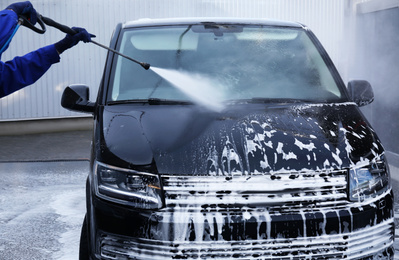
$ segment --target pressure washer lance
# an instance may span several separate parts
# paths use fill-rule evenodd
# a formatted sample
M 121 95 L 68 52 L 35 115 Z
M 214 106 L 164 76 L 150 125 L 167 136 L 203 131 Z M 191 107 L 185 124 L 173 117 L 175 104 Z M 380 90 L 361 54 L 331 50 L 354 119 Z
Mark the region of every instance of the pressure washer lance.
M 77 33 L 76 31 L 69 27 L 58 23 L 51 19 L 43 16 L 39 14 L 37 14 L 38 16 L 46 25 L 54 27 L 65 33 L 73 35 Z M 99 43 L 95 41 L 91 40 L 91 44 L 92 43 L 105 49 L 123 57 L 136 63 L 140 64 L 143 68 L 147 70 L 150 68 L 150 64 L 143 62 L 138 61 L 117 51 Z

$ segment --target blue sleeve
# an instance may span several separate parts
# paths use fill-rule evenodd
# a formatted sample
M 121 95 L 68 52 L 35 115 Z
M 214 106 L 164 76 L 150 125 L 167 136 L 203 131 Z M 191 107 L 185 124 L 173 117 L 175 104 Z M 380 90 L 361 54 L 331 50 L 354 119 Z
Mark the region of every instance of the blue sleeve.
M 53 64 L 59 62 L 60 57 L 53 44 L 27 54 L 21 57 L 15 57 L 13 60 L 5 62 L 0 62 L 0 98 L 8 95 L 24 87 L 32 84 L 38 80 L 50 67 Z M 18 16 L 12 11 L 8 10 L 0 11 L 0 48 L 4 45 L 13 32 L 17 23 Z
M 24 87 L 32 84 L 35 82 L 49 69 L 52 64 L 59 62 L 60 57 L 54 45 L 49 45 L 27 54 L 21 57 L 15 57 L 13 60 L 5 62 L 0 62 L 0 98 L 10 94 Z

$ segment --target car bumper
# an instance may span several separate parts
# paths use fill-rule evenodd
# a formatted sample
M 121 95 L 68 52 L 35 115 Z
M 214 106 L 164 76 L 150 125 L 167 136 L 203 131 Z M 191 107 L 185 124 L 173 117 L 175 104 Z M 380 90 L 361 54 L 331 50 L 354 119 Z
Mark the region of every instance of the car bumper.
M 348 235 L 339 234 L 308 238 L 303 237 L 292 239 L 271 239 L 239 241 L 203 241 L 199 242 L 193 241 L 170 242 L 147 239 L 134 239 L 102 233 L 99 241 L 101 244 L 101 259 L 136 259 L 229 259 L 300 259 L 304 258 L 319 259 L 375 259 L 388 259 L 393 256 L 392 238 L 391 234 L 392 230 L 392 222 L 386 222 L 365 230 L 353 232 Z
M 100 259 L 196 259 L 203 258 L 230 259 L 298 259 L 306 258 L 317 259 L 345 258 L 352 259 L 393 259 L 394 224 L 392 207 L 393 203 L 392 190 L 377 198 L 371 203 L 362 205 L 358 203 L 339 209 L 312 209 L 282 214 L 270 212 L 264 208 L 243 208 L 239 211 L 231 211 L 227 208 L 216 211 L 195 210 L 175 207 L 173 211 L 166 209 L 155 211 L 148 211 L 138 212 L 95 199 L 92 214 L 93 227 L 96 232 L 91 232 L 93 241 L 95 241 L 95 258 Z

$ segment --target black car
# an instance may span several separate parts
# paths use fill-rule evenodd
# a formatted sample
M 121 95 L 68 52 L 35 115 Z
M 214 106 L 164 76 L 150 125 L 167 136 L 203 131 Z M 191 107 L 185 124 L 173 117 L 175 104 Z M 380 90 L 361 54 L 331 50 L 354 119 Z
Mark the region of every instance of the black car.
M 373 92 L 368 81 L 357 80 L 344 84 L 328 55 L 314 35 L 306 26 L 297 23 L 250 19 L 192 18 L 180 19 L 141 20 L 117 25 L 109 45 L 125 55 L 150 64 L 150 69 L 109 51 L 96 102 L 89 102 L 89 88 L 83 84 L 66 87 L 61 104 L 71 110 L 92 113 L 94 117 L 91 168 L 87 181 L 87 211 L 82 230 L 80 259 L 332 259 L 393 259 L 394 222 L 393 215 L 393 196 L 385 153 L 378 137 L 358 108 L 373 101 Z

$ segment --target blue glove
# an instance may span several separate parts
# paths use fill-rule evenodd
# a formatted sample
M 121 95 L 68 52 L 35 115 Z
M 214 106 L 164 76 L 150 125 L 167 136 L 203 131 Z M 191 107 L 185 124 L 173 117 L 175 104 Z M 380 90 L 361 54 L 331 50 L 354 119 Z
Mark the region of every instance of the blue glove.
M 20 2 L 9 5 L 6 9 L 9 9 L 14 11 L 18 16 L 22 15 L 26 17 L 30 22 L 31 24 L 35 25 L 37 21 L 37 15 L 36 11 L 33 7 L 33 6 L 30 1 L 26 1 L 24 2 Z
M 77 33 L 73 35 L 67 34 L 65 38 L 58 42 L 54 44 L 56 49 L 58 52 L 60 54 L 66 50 L 74 46 L 80 41 L 86 42 L 84 43 L 90 42 L 92 37 L 95 37 L 95 35 L 89 34 L 85 29 L 77 27 L 72 27 L 72 29 Z

